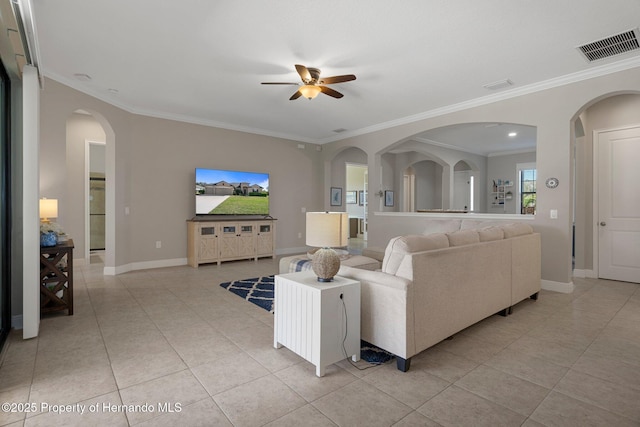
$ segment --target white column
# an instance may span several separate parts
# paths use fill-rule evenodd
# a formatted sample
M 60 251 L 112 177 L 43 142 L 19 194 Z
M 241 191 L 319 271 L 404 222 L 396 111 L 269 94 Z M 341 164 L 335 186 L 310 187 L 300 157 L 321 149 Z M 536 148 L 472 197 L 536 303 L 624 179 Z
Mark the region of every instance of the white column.
M 23 339 L 36 337 L 39 331 L 40 313 L 40 295 L 39 286 L 40 275 L 39 214 L 39 124 L 40 90 L 37 68 L 28 65 L 23 68 L 22 82 L 23 86 L 22 133 L 23 174 L 22 178 L 23 190 L 23 320 Z

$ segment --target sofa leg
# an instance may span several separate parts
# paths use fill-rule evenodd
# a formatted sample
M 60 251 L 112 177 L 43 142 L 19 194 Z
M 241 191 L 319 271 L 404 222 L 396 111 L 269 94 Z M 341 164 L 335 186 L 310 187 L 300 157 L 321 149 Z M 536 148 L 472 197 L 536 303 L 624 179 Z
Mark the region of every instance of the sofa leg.
M 537 292 L 535 293 L 529 297 L 533 300 L 538 300 L 539 292 Z
M 510 315 L 513 314 L 513 306 L 510 306 L 508 309 L 508 313 L 506 314 Z
M 509 308 L 506 308 L 498 312 L 498 314 L 504 317 L 507 317 L 509 313 Z
M 397 369 L 403 372 L 407 372 L 410 368 L 411 358 L 405 359 L 396 356 L 397 364 Z

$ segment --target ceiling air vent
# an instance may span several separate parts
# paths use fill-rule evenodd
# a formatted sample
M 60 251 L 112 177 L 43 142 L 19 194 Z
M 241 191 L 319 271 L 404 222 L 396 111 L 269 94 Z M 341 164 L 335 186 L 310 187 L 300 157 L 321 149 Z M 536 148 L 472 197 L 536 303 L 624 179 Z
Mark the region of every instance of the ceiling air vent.
M 513 85 L 512 81 L 508 79 L 504 79 L 499 81 L 483 85 L 483 87 L 489 90 L 497 90 L 509 87 Z
M 607 58 L 624 53 L 640 49 L 640 44 L 638 40 L 638 29 L 634 29 L 612 36 L 580 46 L 577 48 L 589 62 L 591 62 Z

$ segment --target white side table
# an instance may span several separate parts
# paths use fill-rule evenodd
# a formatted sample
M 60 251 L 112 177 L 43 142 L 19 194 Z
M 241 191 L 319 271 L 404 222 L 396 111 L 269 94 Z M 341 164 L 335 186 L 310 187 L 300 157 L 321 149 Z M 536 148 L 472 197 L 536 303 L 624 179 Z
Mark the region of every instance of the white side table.
M 327 366 L 351 356 L 354 361 L 360 360 L 360 281 L 335 276 L 334 281 L 327 283 L 318 282 L 315 274 L 311 271 L 304 271 L 275 276 L 274 317 L 274 348 L 285 346 L 316 366 L 316 376 L 323 377 Z

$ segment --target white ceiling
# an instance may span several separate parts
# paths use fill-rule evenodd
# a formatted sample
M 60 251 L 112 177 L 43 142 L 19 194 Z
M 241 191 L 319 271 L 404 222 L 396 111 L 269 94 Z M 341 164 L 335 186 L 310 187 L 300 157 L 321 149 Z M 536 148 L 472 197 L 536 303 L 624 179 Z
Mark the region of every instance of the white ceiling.
M 177 0 L 32 0 L 42 73 L 46 76 L 135 113 L 288 138 L 305 142 L 324 143 L 419 119 L 460 108 L 640 65 L 639 51 L 588 64 L 575 47 L 640 26 L 640 2 L 636 0 L 466 0 L 448 1 L 422 0 L 339 0 L 312 1 L 296 0 Z M 322 69 L 322 76 L 355 74 L 358 80 L 330 86 L 345 95 L 339 100 L 320 94 L 316 99 L 288 101 L 296 86 L 265 86 L 262 81 L 298 82 L 295 63 Z M 513 87 L 492 92 L 482 86 L 508 78 L 514 83 Z M 74 74 L 86 74 L 92 78 L 87 82 L 76 79 Z M 447 139 L 447 132 L 420 137 Z M 501 129 L 507 126 L 482 127 L 475 129 Z

